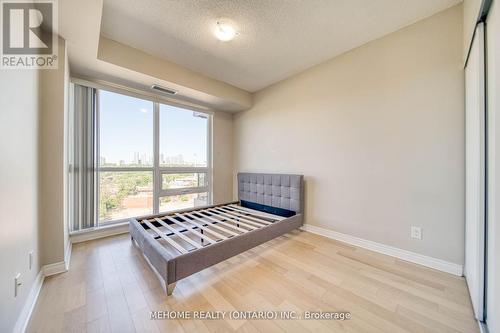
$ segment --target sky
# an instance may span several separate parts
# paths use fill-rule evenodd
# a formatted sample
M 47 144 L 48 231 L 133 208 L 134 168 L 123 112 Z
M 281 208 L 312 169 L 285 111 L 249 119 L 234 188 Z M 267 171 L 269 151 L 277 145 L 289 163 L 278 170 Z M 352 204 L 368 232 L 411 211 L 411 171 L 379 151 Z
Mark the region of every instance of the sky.
M 100 117 L 99 121 L 100 129 L 100 156 L 105 157 L 107 163 L 118 163 L 121 159 L 128 163 L 134 162 L 134 151 L 149 156 L 153 156 L 153 102 L 111 92 L 100 90 L 99 101 Z M 160 104 L 160 153 L 166 157 L 182 154 L 185 161 L 194 162 L 206 162 L 206 155 L 207 119 L 192 116 L 193 111 L 167 105 Z

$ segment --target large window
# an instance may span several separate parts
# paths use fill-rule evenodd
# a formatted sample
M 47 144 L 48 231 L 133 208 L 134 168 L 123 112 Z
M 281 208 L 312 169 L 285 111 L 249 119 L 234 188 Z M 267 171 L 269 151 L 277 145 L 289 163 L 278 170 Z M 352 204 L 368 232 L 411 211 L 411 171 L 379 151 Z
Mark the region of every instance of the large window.
M 98 129 L 97 133 L 98 159 L 98 208 L 99 223 L 104 224 L 154 213 L 164 212 L 208 204 L 211 200 L 210 189 L 210 115 L 194 111 L 104 90 L 98 90 Z
M 163 167 L 207 167 L 208 118 L 205 114 L 188 111 L 168 105 L 160 104 L 160 165 Z

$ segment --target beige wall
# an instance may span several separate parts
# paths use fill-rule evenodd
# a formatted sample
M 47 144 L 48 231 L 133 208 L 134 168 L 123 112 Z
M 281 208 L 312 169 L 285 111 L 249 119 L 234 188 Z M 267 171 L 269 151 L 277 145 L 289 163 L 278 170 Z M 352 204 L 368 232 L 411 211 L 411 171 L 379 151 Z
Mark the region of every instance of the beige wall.
M 0 77 L 0 209 L 2 215 L 0 222 L 0 332 L 11 332 L 37 275 L 40 269 L 38 233 L 39 229 L 38 206 L 38 190 L 39 186 L 38 161 L 39 156 L 37 147 L 39 120 L 39 72 L 32 70 L 1 70 Z M 22 285 L 18 297 L 14 298 L 14 278 L 17 273 L 21 273 Z M 34 265 L 30 271 L 29 267 L 29 251 L 34 251 Z
M 66 97 L 69 72 L 64 40 L 59 39 L 59 66 L 58 70 L 2 70 L 0 77 L 0 155 L 0 207 L 2 214 L 0 221 L 0 261 L 2 265 L 0 272 L 0 332 L 11 332 L 24 306 L 33 284 L 43 265 L 64 261 L 64 250 L 67 243 L 67 226 L 64 221 L 63 175 L 64 135 L 64 113 L 67 106 Z M 14 277 L 20 272 L 22 285 L 18 296 L 14 298 Z M 30 271 L 29 267 L 29 251 L 34 252 L 34 261 Z
M 64 261 L 65 247 L 67 243 L 67 224 L 65 220 L 65 173 L 64 169 L 65 161 L 64 131 L 65 114 L 67 106 L 67 93 L 69 78 L 69 73 L 67 69 L 66 48 L 64 39 L 59 39 L 59 65 L 57 70 L 41 70 L 40 131 L 40 139 L 39 143 L 40 155 L 40 217 L 44 226 L 40 229 L 41 244 L 43 244 L 41 257 L 43 265 L 55 263 Z
M 487 319 L 488 327 L 490 332 L 500 332 L 500 216 L 500 101 L 500 97 L 498 93 L 500 88 L 500 4 L 498 0 L 493 2 L 488 18 L 487 25 L 487 55 L 488 99 L 487 103 L 488 117 L 488 173 L 488 243 L 487 291 Z
M 461 264 L 464 259 L 464 76 L 462 68 L 462 7 L 459 5 L 378 40 L 369 43 L 257 93 L 254 99 L 254 108 L 234 115 L 234 171 L 302 173 L 306 176 L 306 223 L 325 227 L 336 231 Z M 410 229 L 412 225 L 423 227 L 423 240 L 410 239 Z
M 213 202 L 215 204 L 228 202 L 232 200 L 233 168 L 233 124 L 232 115 L 224 112 L 216 112 L 213 117 L 213 198 Z

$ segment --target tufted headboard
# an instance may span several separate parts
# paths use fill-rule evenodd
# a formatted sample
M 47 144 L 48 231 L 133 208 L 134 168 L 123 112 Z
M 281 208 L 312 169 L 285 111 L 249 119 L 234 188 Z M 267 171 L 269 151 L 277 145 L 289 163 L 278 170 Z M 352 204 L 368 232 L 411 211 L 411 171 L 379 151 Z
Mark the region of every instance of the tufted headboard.
M 238 173 L 238 199 L 243 202 L 248 202 L 298 213 L 302 213 L 303 209 L 303 175 L 283 174 L 249 173 Z

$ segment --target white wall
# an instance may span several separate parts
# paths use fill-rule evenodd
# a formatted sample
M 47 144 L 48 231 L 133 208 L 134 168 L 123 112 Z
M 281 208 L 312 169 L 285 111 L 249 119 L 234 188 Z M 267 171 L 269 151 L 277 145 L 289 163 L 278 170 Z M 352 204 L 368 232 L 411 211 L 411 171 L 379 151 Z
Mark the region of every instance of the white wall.
M 490 333 L 500 332 L 500 216 L 500 126 L 500 99 L 499 95 L 500 83 L 500 2 L 494 1 L 488 16 L 486 28 L 487 44 L 487 67 L 488 79 L 487 86 L 488 133 L 489 137 L 488 144 L 488 197 L 488 258 L 487 281 L 487 321 Z
M 254 108 L 235 115 L 234 171 L 302 173 L 306 176 L 306 223 L 322 226 L 340 232 L 460 264 L 464 261 L 464 77 L 462 63 L 462 6 L 458 5 L 446 11 L 344 54 L 261 91 L 254 98 Z M 410 240 L 410 229 L 412 225 L 423 227 L 423 240 Z
M 1 213 L 0 224 L 0 332 L 11 332 L 22 309 L 35 279 L 40 269 L 40 255 L 38 238 L 39 224 L 38 210 L 39 188 L 38 163 L 39 154 L 37 149 L 39 120 L 39 72 L 32 70 L 2 70 L 0 74 L 0 208 Z M 22 285 L 18 297 L 14 298 L 14 278 L 17 273 L 21 273 Z M 34 261 L 33 268 L 29 271 L 29 253 L 34 250 Z

